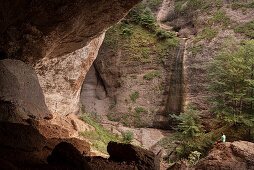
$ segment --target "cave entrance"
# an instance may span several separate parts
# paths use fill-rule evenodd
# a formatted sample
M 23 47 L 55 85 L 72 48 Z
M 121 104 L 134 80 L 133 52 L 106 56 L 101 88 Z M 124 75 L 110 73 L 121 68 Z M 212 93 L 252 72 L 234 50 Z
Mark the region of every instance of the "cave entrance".
M 82 103 L 82 112 L 91 113 L 105 113 L 107 108 L 109 104 L 109 100 L 107 96 L 107 92 L 102 79 L 101 78 L 95 66 L 95 64 L 92 64 L 86 76 L 81 89 L 80 100 L 81 105 Z

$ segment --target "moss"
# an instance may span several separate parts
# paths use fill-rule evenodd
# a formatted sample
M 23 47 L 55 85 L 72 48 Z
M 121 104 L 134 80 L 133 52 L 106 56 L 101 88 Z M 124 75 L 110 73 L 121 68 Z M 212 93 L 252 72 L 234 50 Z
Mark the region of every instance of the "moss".
M 247 23 L 240 25 L 234 27 L 234 31 L 237 33 L 242 33 L 252 38 L 254 38 L 254 20 L 253 20 L 251 21 L 250 21 Z

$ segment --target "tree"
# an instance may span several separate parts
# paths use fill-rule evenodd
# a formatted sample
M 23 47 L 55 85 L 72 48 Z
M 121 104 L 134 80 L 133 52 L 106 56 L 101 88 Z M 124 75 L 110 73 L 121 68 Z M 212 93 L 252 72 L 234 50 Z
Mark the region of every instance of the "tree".
M 203 131 L 203 127 L 201 123 L 200 114 L 198 111 L 194 110 L 191 106 L 187 106 L 187 107 L 185 112 L 180 114 L 181 115 L 171 115 L 172 118 L 176 119 L 178 123 L 176 128 L 173 129 L 177 132 L 175 132 L 173 136 L 173 137 L 178 145 L 176 146 L 176 150 L 177 156 L 179 159 L 183 157 L 188 157 L 188 155 L 192 152 L 200 149 L 199 143 L 197 142 L 198 138 L 202 133 Z
M 210 90 L 213 95 L 210 99 L 212 106 L 211 112 L 217 115 L 219 119 L 223 120 L 227 123 L 242 125 L 250 128 L 254 126 L 254 108 L 253 104 L 254 100 L 254 40 L 245 40 L 240 42 L 233 38 L 231 38 L 225 42 L 222 49 L 211 62 L 209 65 L 209 69 L 211 80 L 209 87 Z

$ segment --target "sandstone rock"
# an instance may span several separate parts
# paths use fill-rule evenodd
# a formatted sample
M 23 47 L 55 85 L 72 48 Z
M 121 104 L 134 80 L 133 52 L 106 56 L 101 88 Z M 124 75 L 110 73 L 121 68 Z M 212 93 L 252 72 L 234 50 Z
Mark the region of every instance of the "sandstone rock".
M 254 169 L 254 143 L 249 142 L 245 141 L 235 141 L 237 142 L 229 143 L 229 142 L 217 144 L 210 152 L 207 156 L 199 161 L 195 169 L 205 169 L 209 170 L 220 169 L 224 169 L 239 170 L 239 169 L 243 170 L 247 170 Z
M 26 119 L 30 118 L 37 119 L 50 119 L 52 116 L 49 111 L 45 103 L 45 99 L 36 74 L 32 67 L 29 66 L 23 62 L 18 60 L 4 59 L 6 60 L 0 60 L 0 110 L 0 121 L 17 122 L 21 122 Z
M 81 86 L 85 75 L 96 56 L 104 35 L 103 33 L 111 26 L 116 23 L 137 3 L 142 0 L 74 0 L 67 0 L 25 1 L 13 0 L 15 1 L 0 1 L 0 53 L 1 59 L 8 58 L 21 60 L 35 67 L 37 72 L 42 89 L 46 99 L 46 104 L 49 110 L 56 115 L 67 115 L 78 111 L 79 103 L 79 95 Z M 52 116 L 46 116 L 47 119 Z
M 148 151 L 144 149 L 140 148 L 134 146 L 129 144 L 125 144 L 113 142 L 110 142 L 108 145 L 107 150 L 110 156 L 109 160 L 117 161 L 120 162 L 124 161 L 129 162 L 135 162 L 135 166 L 136 164 L 138 167 L 138 169 L 155 170 L 159 170 L 159 165 L 157 162 L 159 161 L 151 151 Z

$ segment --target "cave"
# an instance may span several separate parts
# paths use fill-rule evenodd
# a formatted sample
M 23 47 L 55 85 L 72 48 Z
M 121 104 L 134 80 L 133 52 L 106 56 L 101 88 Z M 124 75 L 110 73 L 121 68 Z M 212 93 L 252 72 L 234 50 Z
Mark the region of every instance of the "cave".
M 34 168 L 41 169 L 50 168 L 57 168 L 57 162 L 51 161 L 47 162 L 47 158 L 51 153 L 57 144 L 64 142 L 70 143 L 78 148 L 79 152 L 89 156 L 91 147 L 86 142 L 73 137 L 75 129 L 80 128 L 78 122 L 80 121 L 76 115 L 79 111 L 80 93 L 81 87 L 85 76 L 96 56 L 104 37 L 104 32 L 110 27 L 115 24 L 126 15 L 129 10 L 141 0 L 109 0 L 62 0 L 44 1 L 14 0 L 12 1 L 0 1 L 0 54 L 1 58 L 0 63 L 0 94 L 1 98 L 0 109 L 0 154 L 1 169 L 27 169 Z M 80 166 L 76 161 L 75 166 Z M 72 150 L 73 155 L 77 152 Z M 67 144 L 62 146 L 68 148 Z M 71 164 L 71 162 L 66 162 L 66 164 Z

